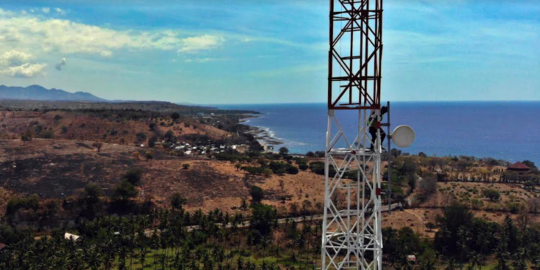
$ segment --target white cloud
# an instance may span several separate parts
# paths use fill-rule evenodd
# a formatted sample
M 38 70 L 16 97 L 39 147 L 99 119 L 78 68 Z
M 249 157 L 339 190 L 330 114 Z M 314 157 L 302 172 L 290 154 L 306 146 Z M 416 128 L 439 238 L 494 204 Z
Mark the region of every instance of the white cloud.
M 107 57 L 113 55 L 116 51 L 124 49 L 131 50 L 168 50 L 189 53 L 214 49 L 222 45 L 224 41 L 223 37 L 212 35 L 185 37 L 174 31 L 135 31 L 131 30 L 119 31 L 113 29 L 73 22 L 68 20 L 54 19 L 45 19 L 39 16 L 14 14 L 0 10 L 0 48 L 21 48 L 38 53 L 58 52 L 64 54 L 73 54 L 78 53 L 95 54 Z
M 66 58 L 62 58 L 60 62 L 55 65 L 55 67 L 59 72 L 62 68 L 63 65 L 64 67 L 67 63 Z
M 8 76 L 13 77 L 27 78 L 34 77 L 38 75 L 43 74 L 43 71 L 47 65 L 48 64 L 33 64 L 27 63 L 19 66 L 9 67 L 5 70 L 1 70 L 0 73 Z
M 46 7 L 41 9 L 43 13 L 44 13 L 48 14 L 50 12 L 50 8 Z
M 213 49 L 219 47 L 223 44 L 225 40 L 223 37 L 207 35 L 195 37 L 189 37 L 182 40 L 182 47 L 177 52 L 194 52 L 202 50 L 206 50 Z
M 54 9 L 57 14 L 64 15 L 66 14 L 66 11 L 60 8 L 56 8 Z
M 4 10 L 1 8 L 0 9 L 0 16 L 12 16 L 13 14 L 13 12 L 11 12 Z
M 41 74 L 44 74 L 43 71 L 48 64 L 29 63 L 30 60 L 35 59 L 33 55 L 23 52 L 15 50 L 11 50 L 0 54 L 0 74 L 1 74 L 13 77 L 26 78 L 34 77 Z
M 4 66 L 5 67 L 9 66 L 20 65 L 27 62 L 32 59 L 33 59 L 33 56 L 29 54 L 22 52 L 14 50 L 9 51 L 5 52 L 4 53 L 0 55 L 0 66 Z

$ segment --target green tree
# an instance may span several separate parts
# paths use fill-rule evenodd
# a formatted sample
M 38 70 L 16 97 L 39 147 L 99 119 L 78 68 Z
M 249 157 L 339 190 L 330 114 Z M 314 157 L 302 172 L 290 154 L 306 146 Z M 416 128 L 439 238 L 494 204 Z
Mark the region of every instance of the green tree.
M 166 141 L 172 143 L 176 143 L 177 141 L 177 139 L 173 131 L 170 130 L 165 133 L 164 137 Z
M 175 112 L 171 114 L 171 119 L 175 121 L 176 121 L 180 118 L 180 114 L 176 112 Z
M 142 177 L 143 172 L 141 168 L 131 168 L 123 175 L 122 179 L 127 181 L 132 184 L 132 185 L 137 186 L 140 184 Z
M 94 183 L 88 183 L 85 187 L 79 199 L 79 203 L 81 204 L 81 216 L 89 219 L 93 219 L 97 214 L 101 213 L 103 205 L 100 197 L 103 196 L 103 192 L 100 186 Z
M 251 194 L 253 204 L 259 204 L 262 200 L 264 197 L 264 193 L 263 189 L 257 186 L 252 186 L 250 190 L 250 196 Z
M 152 148 L 155 147 L 157 140 L 158 142 L 158 137 L 154 135 L 154 136 L 151 137 L 148 141 L 148 146 Z
M 182 209 L 183 205 L 188 201 L 178 193 L 174 193 L 171 199 L 171 205 L 173 209 L 178 210 Z
M 138 195 L 138 191 L 134 188 L 136 187 L 128 181 L 123 181 L 117 185 L 114 190 L 114 197 L 116 200 L 123 201 L 127 201 L 132 198 L 136 197 Z
M 499 191 L 492 189 L 486 189 L 482 191 L 483 195 L 489 199 L 489 200 L 494 201 L 494 202 L 499 200 L 500 199 L 500 195 Z
M 523 164 L 532 169 L 537 169 L 537 168 L 534 162 L 533 162 L 529 160 L 525 160 L 521 162 L 523 163 Z
M 137 142 L 141 143 L 145 141 L 146 141 L 147 137 L 146 133 L 142 132 L 138 132 L 136 135 Z
M 419 258 L 420 263 L 419 268 L 419 269 L 426 270 L 435 270 L 436 268 L 436 264 L 437 260 L 435 251 L 431 249 L 427 248 L 424 252 Z
M 445 255 L 457 255 L 464 251 L 459 245 L 459 240 L 466 241 L 465 237 L 468 235 L 468 229 L 472 227 L 473 221 L 473 215 L 471 211 L 463 205 L 457 203 L 453 203 L 444 210 L 444 216 L 439 219 L 440 229 L 435 236 L 434 244 L 437 249 Z
M 268 205 L 260 204 L 252 206 L 252 214 L 250 220 L 250 229 L 254 230 L 259 233 L 262 237 L 266 237 L 272 234 L 273 228 L 277 227 L 277 211 L 272 207 Z M 256 240 L 255 238 L 256 242 L 261 240 L 260 238 Z

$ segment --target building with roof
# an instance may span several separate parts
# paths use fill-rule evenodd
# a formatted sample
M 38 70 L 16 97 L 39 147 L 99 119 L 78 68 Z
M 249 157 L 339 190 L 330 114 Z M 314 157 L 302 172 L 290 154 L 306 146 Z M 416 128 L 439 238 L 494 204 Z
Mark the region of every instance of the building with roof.
M 66 232 L 64 235 L 64 239 L 67 240 L 76 241 L 81 237 L 79 236 L 74 234 L 68 233 Z
M 507 167 L 508 172 L 509 171 L 522 172 L 526 172 L 530 171 L 530 168 L 526 165 L 520 162 L 517 162 Z

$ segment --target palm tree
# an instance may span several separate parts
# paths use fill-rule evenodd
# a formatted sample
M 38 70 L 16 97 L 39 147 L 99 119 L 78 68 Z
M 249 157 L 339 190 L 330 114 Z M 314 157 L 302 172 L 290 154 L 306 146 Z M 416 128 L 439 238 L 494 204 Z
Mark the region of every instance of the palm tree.
M 527 270 L 528 268 L 527 263 L 525 257 L 525 252 L 524 248 L 521 248 L 516 252 L 515 257 L 513 264 L 514 269 L 517 270 Z
M 469 257 L 469 265 L 471 269 L 472 270 L 478 269 L 479 270 L 481 269 L 482 258 L 481 254 L 480 254 L 476 252 L 472 252 Z
M 447 267 L 444 269 L 449 270 L 456 270 L 457 268 L 457 267 L 454 260 L 450 260 L 448 263 Z

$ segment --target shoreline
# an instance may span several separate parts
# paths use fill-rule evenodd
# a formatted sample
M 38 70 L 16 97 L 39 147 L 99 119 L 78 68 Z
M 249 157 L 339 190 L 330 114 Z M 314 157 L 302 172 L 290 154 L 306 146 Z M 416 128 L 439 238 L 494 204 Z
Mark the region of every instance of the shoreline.
M 240 119 L 240 123 L 249 127 L 249 131 L 246 132 L 253 136 L 257 141 L 264 149 L 265 152 L 276 152 L 275 147 L 284 144 L 284 141 L 276 138 L 272 135 L 272 131 L 269 128 L 265 127 L 250 125 L 249 120 L 255 118 L 259 118 L 261 114 L 257 115 L 250 115 Z

